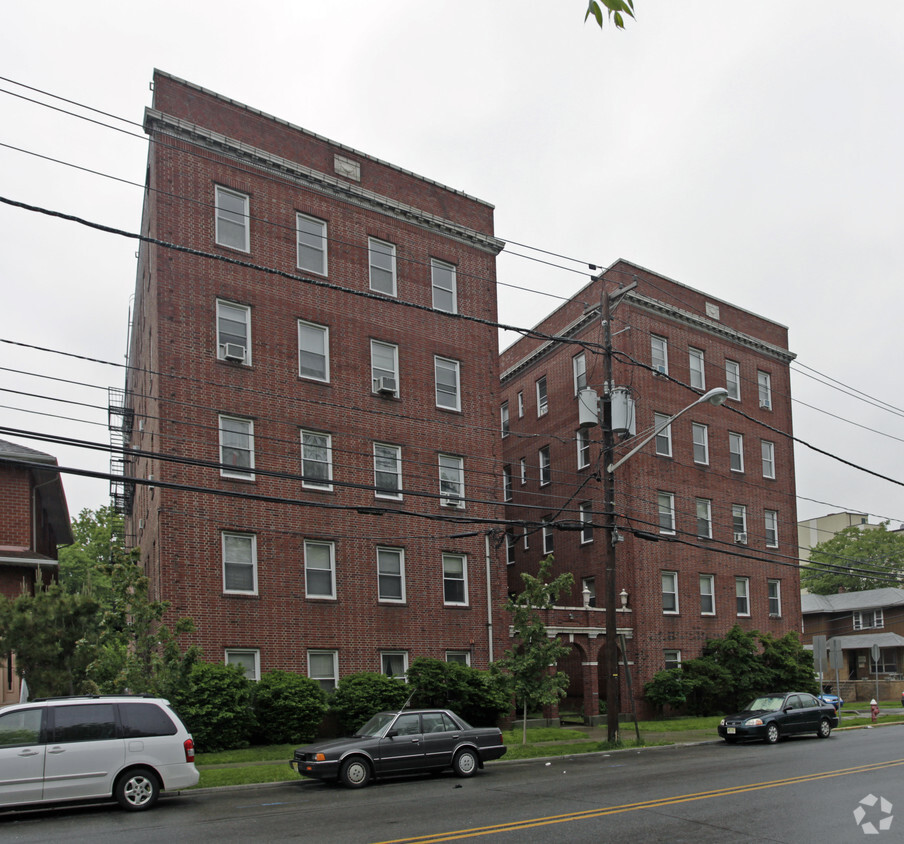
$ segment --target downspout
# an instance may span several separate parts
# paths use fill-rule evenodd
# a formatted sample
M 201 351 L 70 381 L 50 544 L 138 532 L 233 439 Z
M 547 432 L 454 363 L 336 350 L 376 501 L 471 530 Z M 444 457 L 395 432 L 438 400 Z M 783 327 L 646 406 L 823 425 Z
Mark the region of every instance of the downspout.
M 486 584 L 487 606 L 488 655 L 489 661 L 491 664 L 494 659 L 493 630 L 493 617 L 492 604 L 493 600 L 491 574 L 490 533 L 488 530 L 485 535 Z

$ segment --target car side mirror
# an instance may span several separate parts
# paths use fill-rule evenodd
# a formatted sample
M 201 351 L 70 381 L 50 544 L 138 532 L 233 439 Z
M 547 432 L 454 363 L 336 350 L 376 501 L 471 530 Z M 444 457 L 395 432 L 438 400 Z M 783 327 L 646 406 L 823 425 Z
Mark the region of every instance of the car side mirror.
M 396 729 L 392 729 L 388 731 L 387 730 L 386 737 L 389 738 L 393 738 L 398 735 L 398 730 Z

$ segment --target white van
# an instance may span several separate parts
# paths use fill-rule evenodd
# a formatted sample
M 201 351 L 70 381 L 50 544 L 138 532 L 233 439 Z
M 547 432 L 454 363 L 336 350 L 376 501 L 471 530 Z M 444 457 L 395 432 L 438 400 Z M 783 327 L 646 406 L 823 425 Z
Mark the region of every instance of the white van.
M 136 811 L 152 808 L 162 790 L 183 789 L 197 784 L 200 775 L 194 764 L 194 744 L 191 736 L 165 699 L 147 696 L 127 695 L 54 698 L 7 706 L 0 709 L 0 807 L 113 797 L 126 809 Z

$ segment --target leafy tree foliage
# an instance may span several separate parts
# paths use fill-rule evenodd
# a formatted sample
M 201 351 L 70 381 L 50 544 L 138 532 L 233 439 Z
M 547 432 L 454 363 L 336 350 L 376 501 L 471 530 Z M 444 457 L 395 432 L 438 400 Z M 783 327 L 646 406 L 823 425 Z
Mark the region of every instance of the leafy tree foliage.
M 836 594 L 842 591 L 861 591 L 899 585 L 904 574 L 904 533 L 891 532 L 887 528 L 887 522 L 864 530 L 854 525 L 844 529 L 831 538 L 811 548 L 809 564 L 801 567 L 801 586 L 812 593 L 824 595 Z
M 329 700 L 330 711 L 336 715 L 341 730 L 348 735 L 353 734 L 377 712 L 398 710 L 404 705 L 412 691 L 408 684 L 380 673 L 370 672 L 362 672 L 345 676 L 340 679 L 335 690 Z
M 103 506 L 94 511 L 88 508 L 83 509 L 71 523 L 74 541 L 71 545 L 60 547 L 58 553 L 61 586 L 70 593 L 92 595 L 102 601 L 109 598 L 111 586 L 107 569 L 112 562 L 113 549 L 119 544 L 116 538 L 122 535 L 123 517 L 111 506 Z
M 264 674 L 255 685 L 253 692 L 253 705 L 257 726 L 254 739 L 259 743 L 268 744 L 311 742 L 315 738 L 327 708 L 326 694 L 316 681 L 297 673 L 275 670 Z
M 474 726 L 495 726 L 500 716 L 508 713 L 511 705 L 511 694 L 506 679 L 502 676 L 461 664 L 423 657 L 419 657 L 413 661 L 407 673 L 409 687 L 415 691 L 412 706 L 449 708 Z
M 633 0 L 589 0 L 588 6 L 585 16 L 585 22 L 591 15 L 602 29 L 604 21 L 603 7 L 605 8 L 607 15 L 617 28 L 624 29 L 626 15 L 634 19 L 634 9 Z

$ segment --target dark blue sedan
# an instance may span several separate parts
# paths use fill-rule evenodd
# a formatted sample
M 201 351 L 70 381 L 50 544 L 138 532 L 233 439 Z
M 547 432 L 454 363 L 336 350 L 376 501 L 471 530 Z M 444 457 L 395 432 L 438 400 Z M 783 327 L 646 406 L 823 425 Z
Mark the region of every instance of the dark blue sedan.
M 814 733 L 820 738 L 827 738 L 838 724 L 838 718 L 834 705 L 819 700 L 811 694 L 800 692 L 766 694 L 755 699 L 743 711 L 724 717 L 718 727 L 718 735 L 729 743 L 745 740 L 759 740 L 775 744 L 780 738 L 795 734 Z

